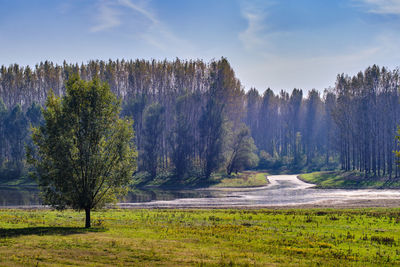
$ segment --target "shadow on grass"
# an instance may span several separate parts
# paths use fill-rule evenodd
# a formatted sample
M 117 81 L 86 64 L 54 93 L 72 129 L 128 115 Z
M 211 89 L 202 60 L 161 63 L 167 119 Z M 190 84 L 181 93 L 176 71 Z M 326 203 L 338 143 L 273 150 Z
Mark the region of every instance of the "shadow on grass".
M 28 227 L 24 228 L 0 228 L 0 238 L 13 237 L 23 236 L 28 235 L 62 235 L 81 234 L 91 232 L 102 232 L 106 231 L 106 228 L 93 228 L 73 227 Z

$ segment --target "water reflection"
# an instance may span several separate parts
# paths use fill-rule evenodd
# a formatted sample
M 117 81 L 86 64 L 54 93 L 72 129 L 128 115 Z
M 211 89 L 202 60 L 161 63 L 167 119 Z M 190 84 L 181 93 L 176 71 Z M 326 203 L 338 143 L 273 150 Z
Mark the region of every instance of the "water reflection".
M 122 203 L 144 203 L 152 201 L 169 201 L 177 199 L 186 198 L 213 198 L 218 197 L 221 195 L 219 191 L 209 190 L 173 190 L 151 189 L 145 189 L 141 190 L 135 190 L 131 191 L 124 197 L 119 201 Z
M 153 189 L 139 190 L 137 189 L 130 192 L 119 201 L 122 203 L 143 203 L 160 200 L 161 201 L 165 201 L 183 198 L 203 198 L 218 197 L 220 192 L 214 192 L 211 190 L 171 190 Z M 39 190 L 35 187 L 0 187 L 0 207 L 36 206 L 41 204 L 39 194 Z
M 0 187 L 0 206 L 25 206 L 40 205 L 40 203 L 39 192 L 37 188 L 31 187 Z

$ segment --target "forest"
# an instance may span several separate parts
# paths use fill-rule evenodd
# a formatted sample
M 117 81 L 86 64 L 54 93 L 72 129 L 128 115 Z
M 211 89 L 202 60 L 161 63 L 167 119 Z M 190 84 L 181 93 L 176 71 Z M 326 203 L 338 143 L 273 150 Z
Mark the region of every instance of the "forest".
M 400 174 L 393 151 L 397 148 L 396 134 L 400 119 L 399 96 L 399 71 L 373 65 L 353 76 L 339 74 L 333 87 L 322 90 L 313 89 L 308 91 L 296 88 L 289 92 L 267 88 L 262 94 L 256 88 L 244 89 L 227 59 L 223 58 L 206 63 L 201 60 L 148 61 L 144 60 L 89 61 L 85 64 L 71 64 L 64 62 L 61 66 L 48 61 L 37 64 L 34 68 L 16 65 L 0 66 L 0 180 L 4 181 L 27 176 L 29 171 L 25 156 L 25 145 L 30 143 L 30 127 L 38 125 L 42 122 L 41 108 L 51 90 L 56 95 L 62 95 L 65 90 L 65 82 L 73 75 L 78 74 L 82 79 L 89 80 L 97 78 L 108 83 L 111 89 L 122 102 L 121 116 L 132 118 L 134 122 L 135 142 L 138 153 L 138 168 L 134 176 L 140 185 L 161 181 L 174 185 L 199 184 L 206 182 L 214 174 L 220 172 L 229 174 L 245 169 L 261 169 L 273 172 L 300 172 L 324 170 L 358 170 L 368 176 L 397 178 Z

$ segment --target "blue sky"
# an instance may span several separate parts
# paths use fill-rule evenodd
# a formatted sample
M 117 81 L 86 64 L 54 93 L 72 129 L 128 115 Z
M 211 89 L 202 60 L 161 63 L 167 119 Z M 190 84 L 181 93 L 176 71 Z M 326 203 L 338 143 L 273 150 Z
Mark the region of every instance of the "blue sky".
M 214 58 L 227 57 L 245 88 L 256 87 L 260 92 L 271 86 L 277 93 L 280 89 L 291 90 L 296 87 L 308 90 L 315 88 L 319 90 L 333 86 L 338 73 L 354 74 L 372 64 L 394 68 L 400 66 L 400 0 L 220 0 L 34 0 L 0 0 L 0 65 L 18 64 L 32 66 L 41 61 L 50 60 L 60 64 L 64 60 L 81 63 L 93 59 L 166 59 L 201 59 L 208 61 Z

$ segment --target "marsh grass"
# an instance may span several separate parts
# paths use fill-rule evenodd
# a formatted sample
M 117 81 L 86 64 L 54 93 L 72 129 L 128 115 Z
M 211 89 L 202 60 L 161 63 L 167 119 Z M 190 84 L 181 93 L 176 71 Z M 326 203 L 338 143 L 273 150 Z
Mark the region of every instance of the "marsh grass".
M 271 266 L 394 266 L 400 264 L 400 209 L 370 209 L 352 210 L 315 209 L 307 210 L 252 210 L 236 209 L 214 210 L 113 210 L 94 212 L 93 217 L 94 227 L 88 230 L 81 228 L 84 221 L 84 214 L 68 210 L 63 212 L 44 210 L 0 210 L 0 266 L 62 266 L 70 265 L 93 266 L 186 266 Z

